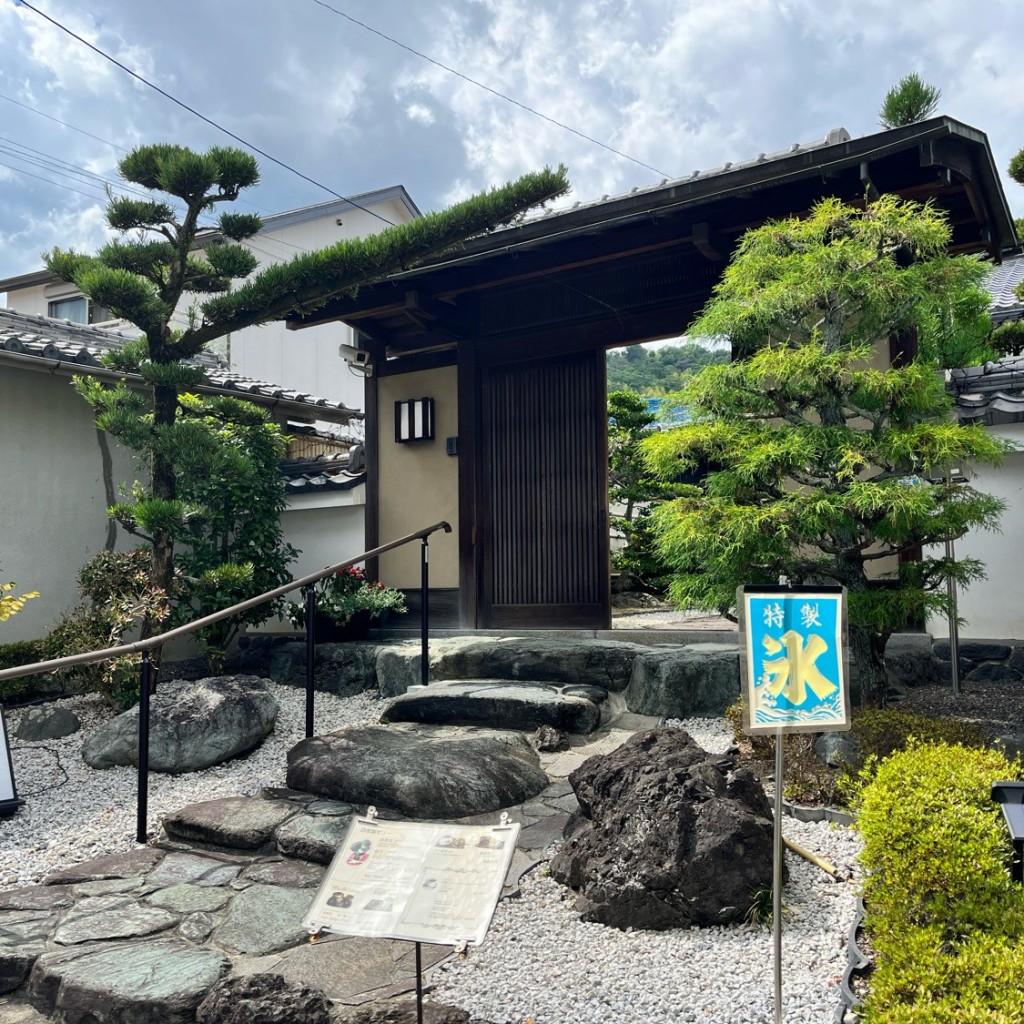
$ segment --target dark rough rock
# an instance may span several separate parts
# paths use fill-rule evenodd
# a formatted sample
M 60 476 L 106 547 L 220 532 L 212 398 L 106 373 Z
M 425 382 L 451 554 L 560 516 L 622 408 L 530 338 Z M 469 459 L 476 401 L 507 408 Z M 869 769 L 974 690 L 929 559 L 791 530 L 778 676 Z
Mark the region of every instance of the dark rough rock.
M 153 942 L 107 944 L 42 955 L 36 962 L 30 976 L 29 999 L 38 1011 L 68 1024 L 192 1024 L 196 1010 L 207 991 L 230 967 L 228 959 L 215 951 L 197 948 L 176 940 L 158 940 Z
M 240 877 L 241 880 L 293 888 L 316 888 L 322 882 L 325 872 L 320 866 L 293 860 L 280 860 L 257 863 L 247 868 Z
M 288 983 L 280 974 L 261 973 L 247 976 L 223 979 L 213 986 L 199 1007 L 196 1017 L 197 1024 L 331 1024 L 330 1005 L 322 991 Z
M 393 700 L 381 716 L 381 722 L 414 722 L 443 725 L 481 725 L 520 730 L 533 730 L 543 725 L 578 734 L 590 734 L 600 723 L 600 708 L 593 700 L 583 696 L 566 696 L 555 686 L 538 682 L 486 680 L 461 681 L 438 682 L 411 690 Z
M 63 918 L 53 934 L 54 942 L 68 946 L 88 942 L 135 938 L 163 931 L 176 925 L 179 919 L 177 915 L 162 909 L 141 904 L 133 897 L 121 895 L 111 895 L 81 899 Z
M 941 681 L 941 661 L 932 654 L 931 637 L 926 634 L 897 634 L 890 638 L 886 648 L 885 661 L 890 684 L 899 687 L 912 687 L 936 684 Z
M 840 767 L 844 765 L 852 765 L 856 763 L 859 751 L 857 743 L 849 733 L 839 732 L 828 732 L 823 734 L 815 741 L 814 748 L 815 752 L 819 759 L 825 764 L 832 767 Z
M 975 683 L 1011 683 L 1020 682 L 1023 677 L 1020 672 L 1004 664 L 992 663 L 983 663 L 969 671 L 964 678 L 964 682 Z
M 563 687 L 561 691 L 565 696 L 579 696 L 584 697 L 598 704 L 601 704 L 608 700 L 609 692 L 603 687 L 585 684 L 577 684 Z
M 952 662 L 939 660 L 937 664 L 937 669 L 938 681 L 941 683 L 949 683 L 952 678 Z M 962 682 L 975 666 L 974 662 L 961 658 L 959 661 L 959 676 Z
M 352 642 L 348 643 L 327 643 L 315 645 L 314 668 L 314 687 L 317 691 L 349 696 L 377 687 L 376 666 L 377 645 L 373 643 Z M 294 641 L 270 648 L 260 669 L 270 678 L 283 685 L 306 686 L 306 646 L 304 641 Z
M 740 696 L 739 653 L 735 644 L 701 643 L 646 652 L 637 657 L 625 695 L 626 705 L 631 712 L 681 719 L 692 717 L 722 714 Z
M 531 744 L 537 751 L 548 752 L 559 752 L 569 749 L 569 741 L 567 736 L 559 730 L 547 725 L 541 725 L 531 737 Z
M 965 658 L 976 662 L 992 660 L 1004 660 L 1011 655 L 1011 645 L 996 642 L 961 640 L 959 644 L 959 653 L 961 658 Z M 948 641 L 940 641 L 935 643 L 933 648 L 935 656 L 946 661 L 950 661 L 950 645 Z
M 277 827 L 301 809 L 297 806 L 281 801 L 274 801 L 251 797 L 228 797 L 188 805 L 162 819 L 163 826 L 168 835 L 181 839 L 246 850 L 260 849 L 270 840 Z
M 23 712 L 15 737 L 22 742 L 34 742 L 62 738 L 72 734 L 81 728 L 81 722 L 73 712 L 66 708 L 36 707 Z
M 287 780 L 289 787 L 361 805 L 372 804 L 415 818 L 454 818 L 496 810 L 524 802 L 544 790 L 549 780 L 538 766 L 536 754 L 523 738 L 482 736 L 455 737 L 413 732 L 400 729 L 369 726 L 346 728 L 327 735 L 303 740 L 289 751 Z
M 202 855 L 189 852 L 175 852 L 167 855 L 164 861 L 149 875 L 147 882 L 150 887 L 167 887 L 178 884 L 189 883 L 201 886 L 220 886 L 229 884 L 235 879 L 242 868 L 242 863 L 213 856 Z
M 109 879 L 125 879 L 137 876 L 150 870 L 164 858 L 164 851 L 141 847 L 124 853 L 107 855 L 55 872 L 44 880 L 47 886 Z
M 567 685 L 588 684 L 619 693 L 629 684 L 635 658 L 649 649 L 639 645 L 623 642 L 558 638 L 495 638 L 455 638 L 438 643 L 431 666 L 434 676 L 440 679 L 508 679 L 551 682 Z
M 348 828 L 350 817 L 327 817 L 311 815 L 303 815 L 292 819 L 279 829 L 276 836 L 277 848 L 282 855 L 320 864 L 330 864 Z
M 56 914 L 38 910 L 0 912 L 0 994 L 11 992 L 22 986 L 39 956 L 46 952 L 49 932 L 56 920 Z
M 312 901 L 310 892 L 306 889 L 292 889 L 256 884 L 240 892 L 234 897 L 223 922 L 214 932 L 214 941 L 217 946 L 230 952 L 259 956 L 285 949 L 308 940 L 308 935 L 301 923 Z
M 373 1005 L 359 1010 L 345 1018 L 345 1024 L 417 1024 L 418 1018 L 417 1004 L 414 1000 L 384 1005 Z M 423 1005 L 423 1024 L 469 1024 L 471 1017 L 469 1011 L 447 1004 L 426 1001 Z
M 264 680 L 249 676 L 227 676 L 193 681 L 177 681 L 160 686 L 152 701 L 149 757 L 151 770 L 176 774 L 200 770 L 249 752 L 259 745 L 273 728 L 279 709 Z M 139 713 L 137 706 L 93 731 L 83 744 L 82 757 L 92 768 L 137 764 L 138 726 Z
M 551 862 L 551 876 L 581 893 L 577 903 L 583 919 L 616 926 L 655 929 L 718 924 L 743 918 L 755 889 L 772 883 L 773 817 L 766 797 L 757 778 L 731 755 L 709 755 L 683 730 L 666 728 L 638 733 L 614 752 L 590 758 L 569 776 L 586 823 L 569 837 Z

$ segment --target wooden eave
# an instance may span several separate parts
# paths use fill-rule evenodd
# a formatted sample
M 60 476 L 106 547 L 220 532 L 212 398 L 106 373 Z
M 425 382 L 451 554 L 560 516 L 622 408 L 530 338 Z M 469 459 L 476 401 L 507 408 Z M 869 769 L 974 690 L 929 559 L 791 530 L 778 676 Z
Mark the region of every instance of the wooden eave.
M 461 340 L 492 344 L 528 337 L 541 345 L 575 331 L 578 345 L 605 346 L 682 333 L 706 301 L 739 237 L 750 227 L 807 210 L 820 198 L 833 195 L 849 203 L 863 203 L 864 196 L 890 192 L 919 201 L 930 200 L 950 218 L 953 253 L 987 253 L 996 260 L 1003 249 L 1015 243 L 1013 224 L 984 133 L 943 116 L 911 126 L 686 179 L 540 218 L 472 240 L 455 253 L 361 290 L 356 297 L 340 297 L 288 326 L 294 329 L 340 319 L 359 331 L 375 351 L 393 361 L 407 355 L 454 350 Z

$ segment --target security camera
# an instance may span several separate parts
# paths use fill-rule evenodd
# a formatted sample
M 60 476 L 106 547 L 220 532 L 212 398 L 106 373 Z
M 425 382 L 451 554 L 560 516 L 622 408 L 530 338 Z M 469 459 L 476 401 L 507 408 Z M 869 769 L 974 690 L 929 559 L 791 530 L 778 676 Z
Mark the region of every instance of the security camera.
M 339 353 L 342 358 L 353 367 L 361 369 L 368 374 L 372 371 L 371 355 L 368 351 L 360 349 L 350 345 L 342 344 L 339 349 Z

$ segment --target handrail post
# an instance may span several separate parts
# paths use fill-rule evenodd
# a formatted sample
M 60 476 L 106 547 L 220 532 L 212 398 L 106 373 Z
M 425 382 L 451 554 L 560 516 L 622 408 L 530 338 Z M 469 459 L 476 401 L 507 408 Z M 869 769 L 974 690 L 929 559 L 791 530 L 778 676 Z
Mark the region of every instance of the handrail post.
M 139 844 L 145 844 L 148 839 L 147 819 L 148 815 L 148 783 L 149 761 L 151 675 L 152 669 L 149 650 L 143 650 L 139 678 L 139 723 L 137 769 L 137 828 L 136 839 Z
M 306 622 L 306 689 L 305 712 L 305 738 L 311 738 L 314 733 L 314 692 L 315 670 L 315 631 L 316 597 L 315 585 L 303 587 L 306 600 L 305 618 Z
M 423 536 L 421 543 L 421 685 L 427 686 L 429 678 L 429 658 L 428 637 L 429 615 L 429 543 L 428 536 Z

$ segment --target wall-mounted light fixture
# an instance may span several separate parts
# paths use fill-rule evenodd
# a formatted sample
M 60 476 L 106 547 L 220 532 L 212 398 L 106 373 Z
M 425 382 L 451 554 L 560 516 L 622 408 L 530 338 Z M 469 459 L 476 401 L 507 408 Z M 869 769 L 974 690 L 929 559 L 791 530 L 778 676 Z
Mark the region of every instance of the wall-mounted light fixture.
M 433 439 L 435 426 L 434 398 L 425 398 L 403 400 L 395 402 L 395 442 L 400 443 Z

